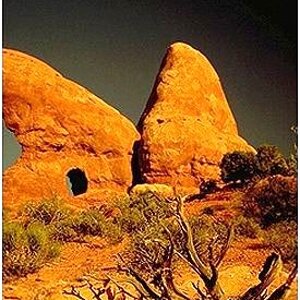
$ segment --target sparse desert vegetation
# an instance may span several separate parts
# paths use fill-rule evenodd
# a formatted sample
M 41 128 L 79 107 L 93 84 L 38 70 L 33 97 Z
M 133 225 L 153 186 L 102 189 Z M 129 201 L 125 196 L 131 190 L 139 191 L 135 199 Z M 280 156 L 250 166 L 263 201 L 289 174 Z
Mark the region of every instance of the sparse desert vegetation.
M 294 176 L 270 175 L 251 180 L 239 187 L 231 187 L 233 196 L 238 189 L 243 193 L 238 198 L 239 206 L 235 208 L 238 217 L 232 220 L 223 215 L 227 208 L 217 209 L 209 205 L 215 194 L 218 201 L 218 207 L 222 208 L 222 188 L 217 187 L 215 182 L 202 184 L 202 200 L 196 200 L 194 205 L 202 207 L 201 201 L 205 201 L 208 206 L 204 206 L 196 216 L 184 212 L 184 202 L 191 196 L 163 197 L 158 193 L 146 192 L 116 199 L 111 207 L 104 205 L 83 210 L 74 210 L 64 205 L 61 198 L 47 199 L 35 204 L 28 204 L 18 215 L 17 220 L 13 221 L 6 216 L 4 225 L 3 238 L 4 278 L 6 282 L 39 270 L 44 264 L 58 257 L 64 244 L 69 243 L 81 244 L 89 242 L 98 237 L 106 240 L 110 246 L 129 238 L 129 245 L 118 254 L 119 268 L 116 264 L 114 271 L 107 272 L 107 281 L 94 281 L 86 276 L 81 288 L 75 285 L 64 289 L 64 295 L 82 299 L 93 299 L 82 294 L 81 289 L 87 290 L 98 299 L 120 299 L 142 299 L 199 299 L 228 299 L 224 293 L 218 280 L 219 269 L 229 248 L 234 244 L 251 239 L 270 253 L 263 265 L 255 271 L 261 271 L 259 277 L 262 283 L 253 286 L 239 295 L 237 299 L 259 299 L 273 281 L 273 276 L 280 272 L 281 259 L 284 264 L 284 270 L 289 273 L 289 277 L 274 289 L 267 299 L 281 299 L 288 290 L 296 274 L 295 267 L 297 251 L 296 201 L 297 189 Z M 182 265 L 189 268 L 199 277 L 191 279 L 191 285 L 188 291 L 176 283 L 175 269 Z M 124 278 L 132 283 L 130 289 L 124 282 Z M 209 200 L 205 200 L 205 195 L 210 196 Z M 228 187 L 224 189 L 228 195 Z
M 4 281 L 7 281 L 12 278 L 25 276 L 29 273 L 34 272 L 43 266 L 47 262 L 58 256 L 60 251 L 59 244 L 51 239 L 51 235 L 47 227 L 41 223 L 34 222 L 25 227 L 23 224 L 16 222 L 5 222 L 3 225 L 3 264 L 2 268 Z
M 259 235 L 263 238 L 262 247 L 274 247 L 274 241 L 270 242 L 269 235 L 276 238 L 276 234 L 269 228 L 267 232 L 254 221 L 242 216 L 234 230 L 231 224 L 222 223 L 212 216 L 204 214 L 200 217 L 187 219 L 183 211 L 183 199 L 179 197 L 171 200 L 161 199 L 153 195 L 146 195 L 140 201 L 144 204 L 140 208 L 140 217 L 151 218 L 140 227 L 129 227 L 136 229 L 131 232 L 133 236 L 133 242 L 129 252 L 119 256 L 119 265 L 114 272 L 123 274 L 131 284 L 131 289 L 125 283 L 124 279 L 119 282 L 113 275 L 109 275 L 107 281 L 97 295 L 98 299 L 110 295 L 111 299 L 116 299 L 120 296 L 130 299 L 227 299 L 218 281 L 218 270 L 230 246 L 233 231 L 237 232 L 238 238 L 245 237 L 255 238 Z M 253 286 L 239 295 L 237 299 L 259 299 L 267 294 L 267 290 L 281 270 L 281 260 L 280 255 L 273 252 L 267 258 L 259 275 L 260 283 Z M 191 288 L 194 292 L 183 289 L 174 283 L 174 264 L 185 263 L 200 277 L 191 283 Z M 283 299 L 296 275 L 294 260 L 290 255 L 289 259 L 293 266 L 288 279 L 270 293 L 267 299 Z M 63 293 L 81 299 L 80 289 L 74 287 L 67 289 Z M 86 286 L 94 293 L 94 285 L 86 278 Z M 116 289 L 112 292 L 109 283 L 115 285 Z M 281 223 L 280 227 L 275 227 L 278 232 L 283 228 Z M 136 218 L 136 224 L 142 224 Z M 289 227 L 294 233 L 295 227 Z M 295 235 L 289 237 L 295 240 Z M 134 209 L 134 201 L 132 206 L 128 206 Z

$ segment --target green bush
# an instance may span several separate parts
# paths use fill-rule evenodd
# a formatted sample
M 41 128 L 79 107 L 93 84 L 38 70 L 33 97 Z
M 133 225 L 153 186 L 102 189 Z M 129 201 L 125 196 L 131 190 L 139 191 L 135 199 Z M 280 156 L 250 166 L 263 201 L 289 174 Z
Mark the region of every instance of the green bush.
M 32 253 L 36 253 L 37 259 L 44 261 L 55 257 L 59 255 L 59 244 L 53 241 L 51 237 L 51 231 L 42 223 L 34 222 L 29 225 L 26 229 L 26 233 L 29 247 Z
M 279 223 L 270 226 L 264 230 L 260 232 L 260 237 L 263 241 L 264 244 L 276 250 L 281 256 L 284 262 L 295 262 L 297 258 L 297 223 L 293 221 L 289 222 L 290 221 L 284 221 Z
M 177 251 L 184 255 L 185 243 L 184 237 L 177 221 L 175 217 L 170 217 L 163 219 L 158 223 L 154 222 L 133 235 L 132 247 L 130 253 L 130 257 L 126 259 L 131 262 L 133 268 L 142 272 L 148 280 L 153 280 L 156 278 L 152 278 L 160 268 L 162 268 L 164 259 L 166 246 L 170 243 L 169 232 L 171 236 L 176 250 Z M 212 254 L 213 260 L 216 261 L 221 252 L 222 247 L 226 239 L 227 231 L 227 227 L 223 224 L 219 223 L 214 217 L 203 215 L 200 217 L 193 217 L 189 219 L 189 223 L 192 229 L 192 232 L 197 252 L 203 259 L 208 261 L 211 258 L 208 250 L 208 246 L 213 245 Z M 153 263 L 149 264 L 149 257 L 152 257 Z M 174 259 L 178 259 L 176 255 Z M 167 228 L 168 234 L 165 228 Z
M 127 197 L 123 199 L 116 203 L 116 205 L 119 209 L 121 214 L 118 218 L 118 221 L 123 231 L 130 234 L 145 230 L 145 228 L 150 226 L 164 219 L 170 215 L 170 208 L 168 204 L 165 199 L 156 197 L 152 192 L 148 192 L 138 196 Z
M 20 277 L 33 272 L 40 268 L 47 262 L 59 255 L 60 248 L 58 243 L 52 241 L 47 227 L 41 223 L 32 223 L 26 228 L 21 224 L 13 222 L 3 223 L 3 276 L 4 280 L 8 280 L 12 277 Z
M 163 252 L 160 243 L 164 244 L 168 242 L 167 235 L 164 228 L 171 225 L 174 218 L 171 218 L 172 214 L 172 205 L 166 201 L 166 199 L 157 196 L 151 192 L 147 192 L 143 194 L 134 195 L 118 201 L 116 204 L 120 211 L 120 215 L 117 219 L 123 232 L 124 231 L 129 234 L 132 240 L 131 245 L 131 250 L 126 254 L 130 257 L 126 260 L 131 261 L 132 266 L 144 274 L 145 278 L 152 280 L 152 274 L 156 273 L 155 268 L 159 268 L 162 261 Z M 153 257 L 157 263 L 153 265 L 148 264 L 145 259 L 145 253 L 149 257 Z M 169 228 L 171 229 L 173 235 L 173 228 Z
M 203 259 L 208 261 L 210 254 L 208 250 L 212 244 L 213 252 L 212 251 L 213 261 L 214 261 L 218 258 L 221 252 L 221 248 L 226 240 L 226 236 L 228 232 L 228 229 L 226 225 L 220 222 L 212 216 L 207 215 L 203 215 L 199 217 L 193 217 L 189 219 L 190 227 L 191 225 L 194 240 L 197 252 Z
M 130 257 L 125 260 L 132 262 L 131 263 L 132 267 L 144 274 L 146 279 L 153 280 L 152 274 L 155 274 L 157 270 L 161 267 L 162 262 L 164 253 L 161 244 L 164 246 L 168 243 L 167 237 L 161 224 L 152 224 L 151 226 L 145 227 L 142 231 L 138 231 L 131 235 L 131 245 L 130 251 L 126 254 Z M 155 262 L 154 264 L 149 264 L 147 258 L 152 257 Z
M 200 193 L 203 194 L 208 194 L 216 192 L 218 188 L 217 189 L 217 184 L 216 180 L 210 179 L 211 180 L 204 181 L 201 183 L 199 189 L 200 187 Z
M 54 240 L 61 242 L 75 242 L 83 239 L 81 238 L 83 237 L 79 237 L 78 233 L 74 230 L 72 217 L 70 215 L 70 217 L 50 225 L 51 236 L 52 236 Z
M 108 238 L 110 242 L 115 243 L 121 241 L 123 237 L 123 234 L 120 223 L 117 218 L 110 218 L 106 216 L 104 211 L 101 208 L 94 207 L 83 211 L 78 214 L 63 221 L 56 225 L 56 238 L 64 241 L 75 240 L 83 237 L 87 235 L 94 236 L 104 237 Z
M 297 176 L 298 170 L 298 148 L 297 141 L 298 131 L 298 127 L 296 126 L 292 126 L 291 129 L 292 133 L 293 133 L 296 135 L 292 138 L 294 138 L 294 142 L 292 145 L 292 151 L 289 156 L 287 161 L 289 169 L 289 175 L 296 176 Z
M 264 178 L 268 176 L 280 174 L 283 175 L 287 175 L 292 172 L 290 171 L 291 167 L 289 166 L 287 161 L 283 155 L 277 147 L 273 145 L 263 145 L 257 148 L 257 153 L 255 154 L 251 152 L 234 151 L 234 152 L 225 154 L 222 159 L 220 165 L 221 172 L 221 176 L 222 180 L 226 183 L 235 183 L 239 182 L 243 184 L 248 181 L 256 181 L 257 179 Z
M 261 225 L 265 227 L 278 222 L 286 220 L 297 220 L 297 181 L 295 177 L 285 177 L 280 175 L 276 175 L 263 179 L 253 186 L 247 193 L 243 202 L 245 215 L 249 217 L 254 217 Z
M 102 209 L 95 207 L 76 213 L 66 208 L 59 199 L 55 198 L 40 203 L 27 205 L 23 213 L 22 223 L 9 221 L 9 219 L 5 218 L 3 229 L 3 273 L 5 278 L 24 276 L 37 270 L 46 262 L 59 255 L 60 250 L 59 246 L 59 242 L 81 241 L 87 235 L 103 237 L 109 239 L 109 242 L 114 243 L 120 242 L 123 237 L 123 232 L 118 218 L 108 217 Z
M 235 237 L 239 238 L 240 237 L 245 237 L 253 239 L 257 238 L 262 229 L 261 228 L 257 222 L 252 218 L 248 218 L 244 216 L 239 216 L 235 222 L 235 226 L 234 231 Z
M 167 244 L 169 240 L 166 227 L 174 238 L 175 245 L 178 251 L 182 248 L 184 242 L 180 232 L 178 223 L 174 215 L 174 208 L 172 204 L 163 199 L 157 197 L 151 193 L 146 193 L 136 198 L 127 198 L 122 201 L 119 201 L 118 205 L 122 216 L 118 218 L 122 229 L 131 235 L 133 239 L 133 252 L 137 249 L 141 250 L 146 253 L 151 253 L 155 256 L 160 254 L 154 253 L 160 249 L 157 243 Z M 204 253 L 212 239 L 219 237 L 217 244 L 222 240 L 224 241 L 224 237 L 227 232 L 226 226 L 221 224 L 212 216 L 206 214 L 200 217 L 194 217 L 189 220 L 197 243 L 197 250 Z M 215 245 L 216 252 L 214 254 L 216 257 L 221 245 Z M 141 258 L 137 252 L 136 254 L 138 258 L 134 260 L 138 263 Z
M 239 182 L 243 183 L 251 179 L 256 175 L 257 169 L 256 163 L 256 159 L 254 154 L 250 152 L 244 152 L 237 151 L 225 154 L 222 159 L 220 165 L 221 172 L 221 176 L 222 180 L 226 183 L 232 182 L 235 183 Z
M 45 199 L 38 203 L 30 203 L 26 205 L 24 212 L 25 217 L 27 218 L 28 222 L 36 221 L 41 222 L 46 225 L 49 225 L 54 223 L 59 222 L 69 217 L 73 213 L 63 205 L 62 199 L 55 197 L 49 199 Z
M 279 147 L 277 147 L 273 145 L 263 145 L 259 147 L 258 146 L 256 156 L 257 162 L 257 166 L 258 174 L 262 177 L 279 174 L 286 175 L 288 172 L 289 167 L 285 158 L 278 148 Z
M 105 237 L 107 237 L 112 244 L 114 244 L 122 241 L 123 237 L 124 237 L 122 229 L 120 225 L 117 221 L 110 221 L 106 223 L 104 229 Z
M 62 242 L 67 242 L 74 241 L 78 240 L 78 234 L 72 227 L 73 222 L 72 219 L 74 218 L 75 212 L 69 209 L 64 205 L 62 200 L 58 197 L 54 197 L 49 199 L 45 199 L 40 202 L 36 203 L 31 203 L 27 204 L 23 212 L 23 216 L 25 217 L 25 224 L 30 224 L 34 222 L 38 222 L 42 223 L 47 226 L 47 227 L 52 239 Z
M 25 230 L 22 224 L 13 222 L 5 222 L 3 225 L 3 249 L 4 253 L 6 252 L 10 252 L 14 250 L 18 247 L 26 246 L 28 245 Z
M 2 218 L 3 222 L 5 221 L 9 221 L 11 218 L 11 213 L 12 215 L 11 209 L 7 208 L 3 208 L 2 211 Z
M 105 232 L 105 224 L 107 221 L 104 215 L 95 209 L 90 209 L 86 211 L 83 211 L 72 219 L 71 228 L 77 233 L 82 235 L 103 236 Z
M 72 211 L 64 206 L 61 199 L 57 198 L 51 198 L 36 204 L 28 204 L 25 209 L 26 224 L 30 224 L 32 222 L 41 222 L 47 226 L 52 238 L 57 241 L 66 242 L 82 240 L 83 237 L 87 235 L 96 236 L 106 236 L 112 238 L 112 240 L 120 240 L 121 230 L 119 230 L 117 224 L 112 224 L 112 220 L 109 220 L 101 210 L 95 207 L 79 212 L 80 213 Z

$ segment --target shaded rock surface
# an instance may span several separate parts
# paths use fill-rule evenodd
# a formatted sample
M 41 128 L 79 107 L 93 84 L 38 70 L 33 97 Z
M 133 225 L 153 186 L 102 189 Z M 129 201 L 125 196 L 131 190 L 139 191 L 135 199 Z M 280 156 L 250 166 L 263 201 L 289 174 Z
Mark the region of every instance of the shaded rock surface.
M 5 124 L 14 134 L 22 147 L 22 155 L 13 166 L 5 171 L 3 179 L 3 192 L 4 206 L 14 206 L 28 200 L 40 199 L 55 194 L 70 200 L 67 178 L 68 172 L 73 169 L 80 169 L 83 173 L 82 178 L 86 177 L 87 182 L 86 193 L 74 198 L 87 198 L 90 194 L 96 199 L 98 194 L 102 194 L 110 191 L 125 192 L 132 182 L 131 162 L 132 156 L 132 148 L 135 141 L 139 139 L 139 135 L 132 123 L 113 108 L 81 86 L 67 79 L 46 64 L 35 58 L 14 50 L 3 49 L 3 111 Z M 71 180 L 74 189 L 80 180 L 75 172 Z M 81 185 L 78 190 L 85 190 L 85 183 Z
M 163 61 L 152 92 L 138 126 L 142 138 L 139 150 L 139 162 L 142 180 L 147 183 L 163 183 L 191 187 L 199 186 L 200 181 L 210 178 L 218 180 L 220 171 L 218 165 L 223 155 L 228 152 L 236 150 L 247 151 L 255 151 L 238 134 L 237 125 L 228 104 L 219 79 L 216 72 L 208 60 L 198 51 L 183 43 L 176 43 L 170 46 Z

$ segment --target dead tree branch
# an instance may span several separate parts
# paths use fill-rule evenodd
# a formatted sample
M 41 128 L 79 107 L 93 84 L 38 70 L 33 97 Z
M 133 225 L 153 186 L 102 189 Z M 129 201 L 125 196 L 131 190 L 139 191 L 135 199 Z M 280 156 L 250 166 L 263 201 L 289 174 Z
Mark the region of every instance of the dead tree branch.
M 290 289 L 290 287 L 294 279 L 296 278 L 298 269 L 297 270 L 297 266 L 296 265 L 289 275 L 285 283 L 283 284 L 272 293 L 267 299 L 268 300 L 279 300 L 284 299 L 287 295 Z
M 261 282 L 257 285 L 249 289 L 241 298 L 241 300 L 258 300 L 262 299 L 262 297 L 266 292 L 267 289 L 274 280 L 280 270 L 281 270 L 282 264 L 281 260 L 278 254 L 274 253 L 272 253 L 266 260 L 263 266 L 263 268 L 258 277 L 260 281 Z

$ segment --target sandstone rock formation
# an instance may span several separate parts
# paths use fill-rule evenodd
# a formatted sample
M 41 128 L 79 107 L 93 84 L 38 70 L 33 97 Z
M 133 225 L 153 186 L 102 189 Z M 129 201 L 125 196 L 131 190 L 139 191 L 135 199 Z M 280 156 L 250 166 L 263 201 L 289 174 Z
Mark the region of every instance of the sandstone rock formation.
M 152 92 L 138 126 L 142 139 L 139 151 L 139 159 L 142 181 L 149 183 L 164 183 L 189 187 L 198 187 L 201 180 L 210 178 L 219 179 L 219 171 L 218 164 L 224 153 L 236 150 L 253 151 L 252 147 L 247 144 L 238 134 L 237 126 L 228 104 L 217 74 L 208 60 L 198 51 L 183 43 L 176 43 L 170 46 L 163 61 Z
M 22 148 L 22 155 L 14 165 L 5 171 L 3 181 L 3 191 L 4 207 L 13 207 L 29 200 L 41 199 L 55 194 L 78 203 L 85 198 L 91 200 L 96 199 L 102 192 L 110 194 L 110 191 L 126 191 L 132 182 L 131 163 L 133 143 L 140 138 L 133 124 L 113 108 L 81 86 L 67 79 L 46 64 L 33 57 L 14 50 L 4 49 L 3 54 L 3 109 L 5 124 L 15 135 Z M 75 197 L 71 197 L 67 184 L 67 177 L 70 178 L 74 195 L 82 195 Z

